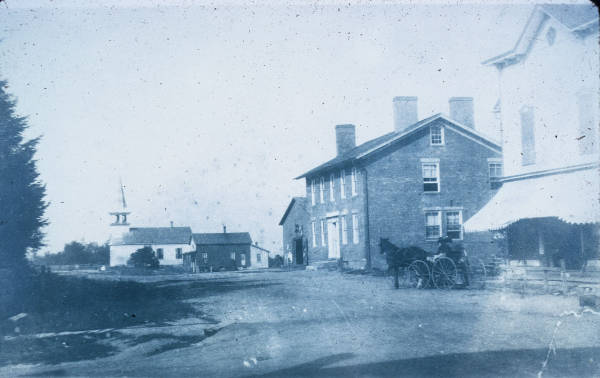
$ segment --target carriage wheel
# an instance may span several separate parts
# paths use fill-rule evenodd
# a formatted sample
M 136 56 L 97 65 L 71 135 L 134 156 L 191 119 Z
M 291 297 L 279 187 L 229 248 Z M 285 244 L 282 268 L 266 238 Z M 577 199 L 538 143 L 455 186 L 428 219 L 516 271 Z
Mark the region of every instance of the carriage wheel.
M 434 263 L 432 272 L 432 276 L 433 282 L 436 288 L 443 289 L 450 289 L 454 287 L 457 281 L 458 277 L 458 272 L 455 264 L 450 258 L 444 257 L 439 257 Z
M 481 259 L 477 258 L 469 258 L 469 275 L 470 287 L 476 289 L 481 289 L 485 288 L 487 273 L 486 268 L 484 263 Z
M 408 286 L 413 288 L 417 288 L 419 289 L 428 287 L 430 282 L 430 270 L 428 264 L 421 260 L 416 260 L 408 266 L 407 271 L 407 277 L 406 281 Z

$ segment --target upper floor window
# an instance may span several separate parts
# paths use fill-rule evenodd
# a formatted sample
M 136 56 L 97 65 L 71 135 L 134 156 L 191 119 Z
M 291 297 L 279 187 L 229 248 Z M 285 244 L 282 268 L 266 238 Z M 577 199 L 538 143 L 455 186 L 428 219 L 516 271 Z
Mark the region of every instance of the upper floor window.
M 446 235 L 452 239 L 462 239 L 462 213 L 459 211 L 447 211 L 446 214 Z
M 315 195 L 316 187 L 316 183 L 314 179 L 312 179 L 311 182 L 310 191 L 311 189 L 311 202 L 313 206 L 315 205 L 316 201 Z
M 324 197 L 325 185 L 325 181 L 324 177 L 320 177 L 320 183 L 319 187 L 320 191 L 320 203 L 324 203 Z
M 345 184 L 346 182 L 345 171 L 343 168 L 340 172 L 340 196 L 343 200 L 346 196 L 345 195 Z
M 597 104 L 594 108 L 593 98 L 591 93 L 582 93 L 577 96 L 577 101 L 579 117 L 578 132 L 577 139 L 580 154 L 590 154 L 598 151 L 598 145 L 597 126 L 595 119 L 595 109 L 597 109 Z
M 442 127 L 440 126 L 431 126 L 430 129 L 430 141 L 431 145 L 443 145 L 444 143 L 444 131 Z
M 439 162 L 423 162 L 422 166 L 423 184 L 424 192 L 440 192 L 439 167 Z
M 357 189 L 357 182 L 358 178 L 357 177 L 357 169 L 353 167 L 351 173 L 351 190 L 352 196 L 356 196 L 358 194 Z
M 330 179 L 329 184 L 330 182 L 329 193 L 330 201 L 333 202 L 335 202 L 335 176 L 332 172 L 332 174 L 330 174 Z
M 176 248 L 176 259 L 182 259 L 182 248 Z
M 500 185 L 499 179 L 503 176 L 503 167 L 502 162 L 498 159 L 499 160 L 493 159 L 488 159 L 489 176 L 490 184 L 492 189 L 497 189 Z
M 528 165 L 535 164 L 536 157 L 535 148 L 534 116 L 534 112 L 533 107 L 526 106 L 521 109 L 520 114 L 521 123 L 522 151 L 521 153 L 522 157 L 522 165 Z
M 427 240 L 437 240 L 441 235 L 441 212 L 437 211 L 429 212 L 425 213 L 426 221 L 426 228 L 425 232 Z

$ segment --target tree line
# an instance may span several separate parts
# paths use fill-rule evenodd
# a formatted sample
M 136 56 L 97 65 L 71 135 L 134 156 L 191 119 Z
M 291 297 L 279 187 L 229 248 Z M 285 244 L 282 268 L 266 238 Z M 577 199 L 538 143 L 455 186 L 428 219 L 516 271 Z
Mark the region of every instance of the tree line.
M 100 245 L 94 242 L 86 244 L 74 241 L 65 245 L 63 251 L 56 253 L 51 253 L 47 252 L 43 255 L 36 255 L 33 260 L 36 265 L 109 265 L 110 251 L 108 244 Z

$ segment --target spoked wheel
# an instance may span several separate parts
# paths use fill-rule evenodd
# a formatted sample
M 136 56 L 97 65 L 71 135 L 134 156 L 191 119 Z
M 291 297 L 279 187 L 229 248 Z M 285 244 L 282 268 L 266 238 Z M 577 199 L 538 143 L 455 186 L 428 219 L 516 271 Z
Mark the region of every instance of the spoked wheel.
M 477 289 L 481 289 L 485 288 L 487 273 L 486 268 L 484 263 L 481 259 L 475 258 L 469 258 L 468 268 L 469 276 L 469 284 L 470 288 Z
M 432 276 L 433 282 L 436 288 L 443 289 L 452 289 L 456 284 L 458 277 L 458 272 L 455 264 L 450 258 L 444 257 L 440 257 L 434 262 L 432 272 Z
M 416 288 L 420 289 L 428 287 L 430 282 L 430 270 L 428 264 L 421 260 L 416 260 L 409 265 L 407 269 L 407 284 L 409 287 Z

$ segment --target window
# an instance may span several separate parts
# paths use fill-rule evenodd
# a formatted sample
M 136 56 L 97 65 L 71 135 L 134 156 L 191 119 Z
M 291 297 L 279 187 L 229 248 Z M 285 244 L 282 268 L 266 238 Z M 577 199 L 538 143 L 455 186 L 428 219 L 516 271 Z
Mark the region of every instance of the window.
M 325 225 L 326 221 L 325 220 L 321 220 L 321 244 L 322 246 L 326 246 L 325 230 L 326 226 Z
M 236 254 L 235 252 L 231 252 L 230 255 L 230 259 L 232 260 L 236 260 Z
M 498 161 L 488 161 L 489 170 L 489 174 L 490 184 L 492 189 L 497 189 L 500 185 L 499 179 L 501 178 L 503 174 L 502 163 Z
M 246 256 L 245 254 L 241 254 L 241 266 L 246 266 Z
M 330 200 L 331 202 L 335 202 L 335 175 L 332 173 L 330 176 L 330 189 L 329 187 Z
M 317 246 L 316 233 L 316 222 L 314 221 L 311 222 L 312 232 L 312 246 L 315 247 Z
M 357 172 L 356 168 L 353 167 L 351 173 L 351 190 L 352 196 L 356 196 L 358 194 L 357 191 L 357 180 L 358 180 L 357 176 Z
M 439 163 L 422 163 L 423 181 L 424 188 L 424 192 L 439 192 Z
M 347 218 L 344 214 L 341 218 L 342 228 L 342 244 L 347 244 L 348 240 Z
M 164 250 L 162 248 L 158 248 L 156 252 L 157 256 L 157 257 L 159 260 L 164 259 Z
M 359 242 L 359 229 L 358 218 L 358 214 L 352 214 L 352 225 L 353 231 L 352 229 L 353 238 L 353 242 L 354 244 L 358 244 Z
M 577 100 L 579 119 L 578 134 L 576 138 L 579 146 L 579 150 L 580 154 L 589 154 L 597 152 L 597 126 L 595 119 L 595 108 L 592 95 L 589 93 L 582 93 L 577 96 Z
M 325 185 L 325 181 L 323 177 L 320 177 L 320 203 L 324 203 L 324 197 Z
M 345 186 L 346 180 L 345 175 L 345 171 L 343 168 L 340 172 L 340 196 L 342 199 L 346 198 L 345 193 Z
M 462 217 L 460 211 L 447 211 L 446 214 L 446 235 L 452 239 L 462 239 Z
M 521 154 L 522 160 L 522 165 L 528 165 L 535 164 L 536 159 L 535 148 L 534 118 L 534 113 L 532 107 L 527 106 L 522 108 L 520 113 L 521 123 L 522 150 Z
M 444 143 L 444 135 L 443 128 L 440 126 L 431 126 L 430 129 L 430 141 L 431 145 L 443 145 Z
M 182 248 L 176 248 L 176 259 L 182 259 Z
M 428 212 L 424 215 L 426 215 L 426 240 L 437 240 L 441 235 L 441 225 L 440 212 L 436 211 L 434 212 Z
M 207 264 L 208 262 L 208 253 L 204 252 L 206 253 L 202 253 L 201 256 L 202 258 L 203 264 Z
M 256 256 L 256 260 L 259 264 L 262 261 L 262 257 L 260 252 L 259 253 L 258 252 Z
M 311 181 L 311 186 L 310 184 L 311 194 L 311 202 L 313 206 L 315 205 L 316 201 L 315 197 L 316 183 L 314 179 L 312 180 Z

